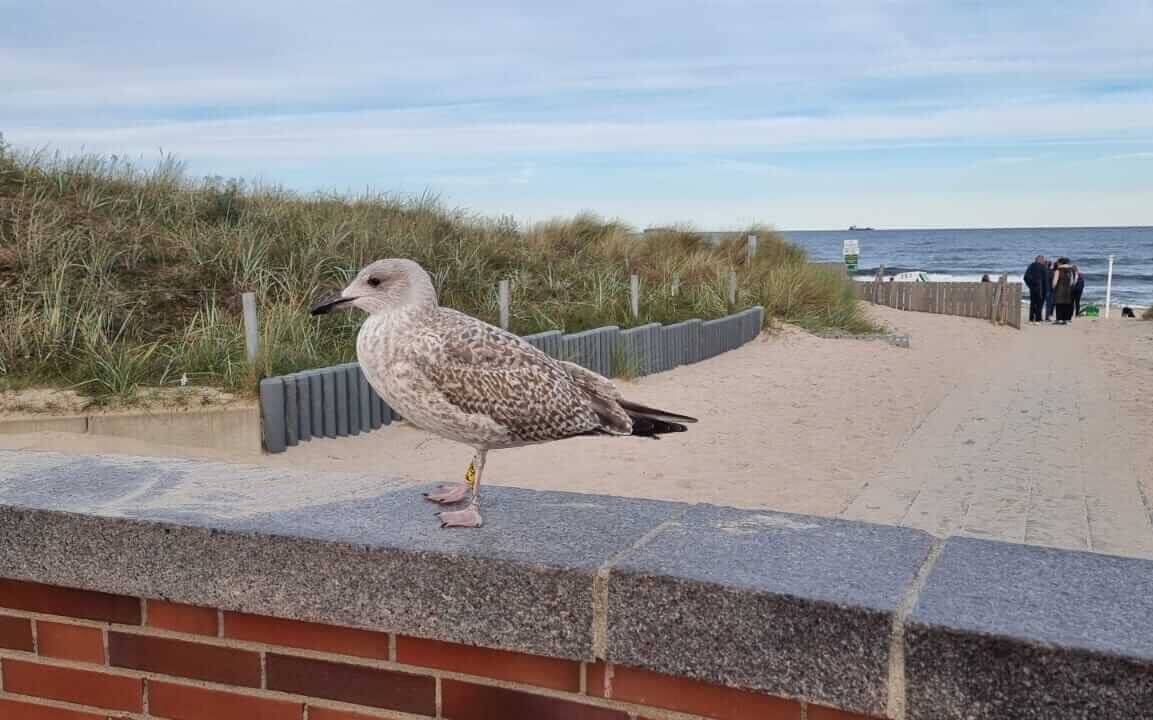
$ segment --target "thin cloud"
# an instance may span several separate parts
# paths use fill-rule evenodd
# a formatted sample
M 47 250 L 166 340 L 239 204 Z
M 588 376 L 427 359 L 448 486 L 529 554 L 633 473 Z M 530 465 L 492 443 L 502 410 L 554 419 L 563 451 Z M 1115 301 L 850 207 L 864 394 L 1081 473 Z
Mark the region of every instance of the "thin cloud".
M 1141 96 L 1132 99 L 1103 101 L 1089 106 L 1077 103 L 959 109 L 919 114 L 865 115 L 681 122 L 673 120 L 639 120 L 634 122 L 442 124 L 435 112 L 354 112 L 262 117 L 117 128 L 10 129 L 13 142 L 34 146 L 57 146 L 71 151 L 83 146 L 93 151 L 137 155 L 161 147 L 179 154 L 201 156 L 320 158 L 370 154 L 418 155 L 457 152 L 480 156 L 514 152 L 548 153 L 675 150 L 686 152 L 713 150 L 763 150 L 783 148 L 851 148 L 881 144 L 898 145 L 950 140 L 956 142 L 1060 140 L 1122 134 L 1142 139 L 1153 138 L 1153 97 Z
M 1153 151 L 1147 152 L 1139 152 L 1116 154 L 1103 157 L 1102 160 L 1110 161 L 1125 160 L 1153 160 Z
M 90 3 L 0 1 L 0 131 L 17 146 L 155 157 L 158 147 L 176 154 L 199 171 L 259 176 L 306 190 L 335 183 L 401 180 L 412 187 L 431 185 L 478 203 L 504 202 L 497 191 L 540 204 L 548 193 L 562 193 L 578 208 L 620 198 L 621 207 L 662 207 L 652 196 L 675 184 L 680 197 L 733 197 L 756 190 L 781 196 L 816 164 L 822 167 L 822 186 L 782 209 L 760 210 L 751 195 L 723 211 L 768 220 L 790 208 L 827 208 L 831 187 L 846 208 L 861 191 L 861 175 L 885 166 L 884 183 L 914 194 L 931 181 L 950 191 L 956 168 L 967 168 L 965 182 L 1004 183 L 1009 176 L 1034 188 L 1068 182 L 1021 161 L 1043 146 L 1057 164 L 1084 161 L 1087 146 L 1110 146 L 1101 166 L 1125 162 L 1133 178 L 1153 135 L 1153 5 L 1145 0 L 1103 0 L 1054 13 L 1048 0 L 993 4 L 900 0 L 726 1 L 660 0 L 544 4 L 515 0 L 497 5 L 451 0 L 402 5 L 350 0 L 337 11 L 314 0 Z M 612 178 L 632 177 L 656 156 L 666 163 L 659 182 L 621 184 L 606 192 Z M 1118 172 L 1078 175 L 1076 187 L 1115 191 Z M 692 210 L 715 218 L 716 198 Z M 999 187 L 999 197 L 1013 198 L 1014 189 Z

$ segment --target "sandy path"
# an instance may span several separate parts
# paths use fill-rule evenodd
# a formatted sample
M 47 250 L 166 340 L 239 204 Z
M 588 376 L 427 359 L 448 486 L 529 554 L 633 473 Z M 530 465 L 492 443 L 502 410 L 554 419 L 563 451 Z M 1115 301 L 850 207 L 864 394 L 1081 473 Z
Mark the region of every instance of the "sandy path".
M 941 534 L 958 533 L 1153 557 L 1153 531 L 1147 499 L 1153 491 L 1153 409 L 1153 323 L 1081 322 L 1069 327 L 998 328 L 981 321 L 877 308 L 878 318 L 913 339 L 911 350 L 872 341 L 818 338 L 792 330 L 773 335 L 707 362 L 621 385 L 634 399 L 698 416 L 702 421 L 688 433 L 658 441 L 590 438 L 492 453 L 484 480 L 493 484 L 705 502 L 853 518 L 919 527 Z M 428 480 L 457 479 L 470 459 L 470 450 L 403 425 L 363 436 L 306 443 L 281 455 L 244 457 L 85 436 L 0 436 L 0 446 L 159 455 L 172 454 L 218 457 L 268 464 L 376 472 Z
M 875 474 L 843 514 L 850 517 L 918 527 L 943 535 L 956 533 L 1062 547 L 1153 557 L 1153 532 L 1149 502 L 1153 472 L 1149 448 L 1153 443 L 1153 410 L 1147 401 L 1153 391 L 1153 327 L 1133 323 L 1080 321 L 1069 327 L 1027 326 L 1012 345 L 1013 356 L 992 362 L 974 362 L 974 373 L 943 400 L 890 459 L 890 468 Z

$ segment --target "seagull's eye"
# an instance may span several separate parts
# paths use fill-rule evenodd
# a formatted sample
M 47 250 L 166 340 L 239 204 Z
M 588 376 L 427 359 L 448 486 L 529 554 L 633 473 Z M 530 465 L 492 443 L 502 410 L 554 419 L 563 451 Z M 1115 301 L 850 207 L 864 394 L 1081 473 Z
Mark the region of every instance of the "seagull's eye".
M 379 286 L 381 283 L 381 279 L 374 277 L 370 277 L 367 281 L 368 285 L 374 288 Z

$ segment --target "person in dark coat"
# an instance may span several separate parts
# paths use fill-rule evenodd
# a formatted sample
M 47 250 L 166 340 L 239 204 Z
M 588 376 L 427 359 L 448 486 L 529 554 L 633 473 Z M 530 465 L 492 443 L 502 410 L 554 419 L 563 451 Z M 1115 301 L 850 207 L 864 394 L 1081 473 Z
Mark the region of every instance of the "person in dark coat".
M 1029 322 L 1042 322 L 1042 309 L 1046 298 L 1048 294 L 1046 290 L 1046 258 L 1042 255 L 1038 255 L 1025 271 L 1024 282 L 1029 291 Z
M 1046 270 L 1045 291 L 1046 289 L 1044 320 L 1048 322 L 1052 321 L 1054 313 L 1055 304 L 1054 297 L 1054 282 L 1056 261 L 1046 263 Z
M 1073 270 L 1076 279 L 1073 288 L 1074 317 L 1079 317 L 1081 314 L 1081 302 L 1085 285 L 1084 275 L 1080 273 L 1078 266 L 1073 265 Z
M 1066 258 L 1058 258 L 1053 276 L 1053 295 L 1056 312 L 1057 324 L 1065 325 L 1073 318 L 1073 288 L 1076 284 L 1077 274 L 1071 262 Z

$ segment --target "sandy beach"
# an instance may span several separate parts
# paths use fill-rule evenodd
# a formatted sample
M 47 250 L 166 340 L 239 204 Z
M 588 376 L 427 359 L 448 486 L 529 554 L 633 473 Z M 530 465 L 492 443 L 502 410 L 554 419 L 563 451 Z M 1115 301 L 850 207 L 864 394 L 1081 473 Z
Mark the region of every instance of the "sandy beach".
M 632 399 L 700 417 L 689 433 L 659 440 L 589 438 L 492 453 L 484 481 L 494 484 L 700 502 L 842 517 L 917 527 L 942 535 L 960 534 L 1153 558 L 1153 446 L 1149 431 L 1153 421 L 1153 323 L 1080 320 L 1068 327 L 1028 325 L 1020 331 L 976 320 L 870 308 L 885 325 L 912 338 L 909 350 L 870 340 L 821 338 L 787 327 L 713 360 L 620 385 Z M 46 433 L 0 436 L 0 447 L 218 458 L 268 465 L 363 471 L 423 480 L 459 479 L 472 451 L 401 423 L 364 436 L 309 442 L 280 455 L 239 455 L 97 437 Z

